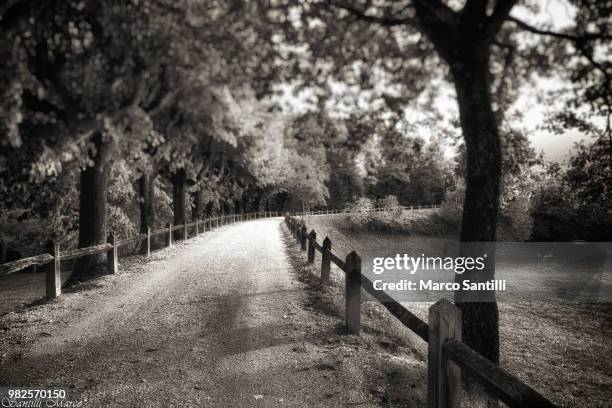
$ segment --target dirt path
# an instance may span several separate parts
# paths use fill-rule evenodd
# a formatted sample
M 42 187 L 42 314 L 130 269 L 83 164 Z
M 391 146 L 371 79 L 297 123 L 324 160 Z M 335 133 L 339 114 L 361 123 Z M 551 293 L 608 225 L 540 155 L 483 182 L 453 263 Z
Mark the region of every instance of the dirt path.
M 66 294 L 54 302 L 0 318 L 1 354 L 0 385 L 32 386 L 69 385 L 76 398 L 84 401 L 84 407 L 253 406 L 373 406 L 360 383 L 360 368 L 339 360 L 338 352 L 323 345 L 326 338 L 334 335 L 333 324 L 305 309 L 305 287 L 292 273 L 281 236 L 281 218 L 247 222 L 225 227 L 156 253 L 150 261 L 134 260 L 124 262 L 119 275 L 103 277 L 90 287 Z M 344 365 L 339 371 L 336 363 Z

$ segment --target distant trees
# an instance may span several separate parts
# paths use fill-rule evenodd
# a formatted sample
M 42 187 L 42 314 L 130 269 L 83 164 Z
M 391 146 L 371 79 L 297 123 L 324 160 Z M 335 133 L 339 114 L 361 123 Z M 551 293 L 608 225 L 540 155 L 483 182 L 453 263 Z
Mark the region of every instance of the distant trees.
M 612 203 L 611 199 L 612 185 L 612 163 L 608 141 L 604 138 L 599 138 L 590 143 L 581 142 L 576 144 L 567 164 L 553 163 L 548 164 L 537 186 L 532 213 L 534 224 L 532 239 L 538 241 L 565 241 L 579 239 L 594 241 L 609 241 L 612 237 Z
M 396 196 L 402 205 L 438 204 L 444 199 L 446 174 L 449 169 L 449 163 L 444 159 L 439 143 L 434 139 L 428 142 L 419 137 L 412 137 L 402 134 L 396 130 L 392 129 L 382 135 L 380 142 L 381 154 L 379 167 L 369 166 L 374 169 L 372 176 L 375 182 L 370 189 L 373 196 L 380 198 L 390 195 Z
M 577 144 L 569 162 L 567 171 L 563 177 L 569 189 L 572 193 L 570 196 L 578 208 L 590 208 L 594 213 L 605 214 L 612 210 L 612 144 L 604 138 L 599 138 L 589 145 L 583 142 Z
M 369 197 L 375 201 L 388 196 L 396 196 L 400 205 L 414 205 L 440 203 L 444 197 L 447 180 L 450 175 L 451 163 L 445 159 L 437 139 L 433 138 L 429 141 L 399 132 L 393 123 L 382 120 L 374 113 L 353 114 L 346 118 L 332 118 L 320 111 L 296 116 L 285 129 L 285 144 L 290 150 L 290 174 L 295 175 L 288 178 L 287 190 L 290 196 L 290 204 L 292 208 L 327 206 L 342 208 L 363 197 Z

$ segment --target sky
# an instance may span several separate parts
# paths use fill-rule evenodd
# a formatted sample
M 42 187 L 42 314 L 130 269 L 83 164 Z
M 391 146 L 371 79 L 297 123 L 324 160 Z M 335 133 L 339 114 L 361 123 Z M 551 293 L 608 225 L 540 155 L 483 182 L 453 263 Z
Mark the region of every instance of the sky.
M 556 78 L 547 79 L 541 78 L 536 81 L 537 90 L 530 87 L 523 89 L 521 95 L 515 104 L 524 112 L 523 126 L 529 130 L 529 138 L 533 146 L 538 152 L 543 151 L 547 160 L 562 161 L 567 158 L 573 145 L 581 140 L 591 140 L 588 136 L 573 130 L 560 135 L 541 129 L 546 121 L 546 113 L 549 107 L 537 102 L 536 96 L 537 92 L 557 89 L 564 86 L 563 82 Z M 553 30 L 558 31 L 573 25 L 575 10 L 568 2 L 561 0 L 540 0 L 541 13 L 535 15 L 521 6 L 516 6 L 510 14 L 539 27 L 548 26 Z
M 543 152 L 546 160 L 555 161 L 563 161 L 568 158 L 574 144 L 582 140 L 589 140 L 589 137 L 577 131 L 569 131 L 563 134 L 555 134 L 542 128 L 546 125 L 547 112 L 552 108 L 537 101 L 538 93 L 544 92 L 564 87 L 564 82 L 557 78 L 539 78 L 535 81 L 535 86 L 531 84 L 522 89 L 514 107 L 525 113 L 520 125 L 527 133 L 532 145 L 538 153 Z M 511 14 L 533 25 L 541 27 L 545 26 L 557 31 L 572 25 L 575 13 L 573 6 L 563 0 L 540 0 L 540 13 L 536 14 L 526 10 L 523 6 L 517 6 L 513 9 Z M 290 112 L 304 112 L 313 106 L 312 101 L 314 96 L 312 92 L 304 91 L 296 95 L 292 86 L 285 84 L 281 89 L 281 95 L 275 99 Z M 436 99 L 436 106 L 445 116 L 449 120 L 457 117 L 457 107 L 454 92 L 450 86 L 441 86 Z M 428 112 L 419 112 L 418 108 L 407 107 L 405 113 L 408 120 L 416 120 Z M 453 156 L 454 149 L 450 144 L 445 148 L 446 156 Z M 427 129 L 422 129 L 422 136 L 426 137 Z M 343 86 L 335 84 L 336 91 L 340 90 Z

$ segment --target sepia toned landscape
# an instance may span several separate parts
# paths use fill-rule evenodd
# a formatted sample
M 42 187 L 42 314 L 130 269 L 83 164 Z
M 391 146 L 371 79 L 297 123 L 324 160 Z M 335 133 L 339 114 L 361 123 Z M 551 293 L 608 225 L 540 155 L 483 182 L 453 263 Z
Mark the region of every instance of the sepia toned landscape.
M 227 0 L 6 0 L 0 4 L 0 350 L 0 403 L 4 406 L 149 407 L 538 407 L 608 407 L 611 399 L 612 209 L 612 3 L 607 0 Z

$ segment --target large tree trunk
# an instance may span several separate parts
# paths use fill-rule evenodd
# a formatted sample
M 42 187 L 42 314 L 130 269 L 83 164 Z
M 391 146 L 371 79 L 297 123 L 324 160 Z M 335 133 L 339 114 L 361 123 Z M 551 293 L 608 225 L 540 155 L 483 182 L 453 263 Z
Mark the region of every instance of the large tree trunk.
M 194 193 L 194 199 L 195 207 L 193 211 L 193 214 L 194 218 L 200 219 L 204 217 L 206 213 L 205 194 L 204 190 L 199 190 Z
M 148 173 L 142 176 L 139 180 L 139 189 L 140 211 L 140 229 L 141 233 L 146 233 L 148 228 L 154 229 L 155 215 L 155 186 L 154 188 L 155 178 L 152 174 Z
M 186 221 L 186 173 L 184 169 L 180 169 L 172 176 L 173 192 L 173 219 L 174 225 L 183 225 Z M 177 230 L 177 235 L 181 236 L 182 232 Z
M 466 189 L 460 238 L 462 243 L 460 255 L 478 257 L 486 254 L 485 268 L 481 271 L 474 271 L 456 275 L 456 281 L 461 282 L 468 279 L 473 282 L 483 282 L 495 278 L 495 249 L 496 231 L 499 203 L 501 168 L 501 150 L 498 126 L 492 107 L 489 85 L 488 50 L 486 46 L 478 47 L 471 44 L 459 51 L 457 59 L 450 64 L 458 99 L 461 125 L 466 146 L 467 160 Z M 463 318 L 463 341 L 495 363 L 499 363 L 499 343 L 498 310 L 494 292 L 483 293 L 479 292 L 476 299 L 473 292 L 457 291 L 455 295 L 455 301 L 462 310 Z
M 86 167 L 80 174 L 79 230 L 79 248 L 101 244 L 107 242 L 106 223 L 107 181 L 111 144 L 104 141 L 101 133 L 96 133 L 92 139 L 94 147 L 90 153 L 90 158 L 94 165 Z M 105 261 L 105 254 L 86 256 L 79 259 L 75 268 L 75 278 L 85 277 L 93 268 L 97 264 Z
M 465 280 L 484 281 L 495 278 L 495 251 L 496 229 L 499 205 L 501 170 L 501 150 L 498 126 L 492 107 L 489 72 L 489 45 L 499 29 L 504 18 L 513 6 L 514 1 L 496 2 L 495 17 L 487 15 L 486 2 L 467 2 L 462 12 L 447 19 L 441 18 L 437 3 L 426 7 L 425 2 L 414 2 L 415 11 L 424 32 L 432 42 L 437 52 L 449 65 L 457 95 L 461 126 L 467 154 L 466 190 L 460 237 L 461 243 L 460 256 L 487 256 L 484 269 L 478 273 L 470 272 L 456 275 L 455 280 L 461 283 Z M 455 293 L 455 302 L 462 309 L 463 341 L 493 362 L 499 364 L 499 342 L 498 311 L 494 293 L 485 293 L 487 302 L 470 302 L 470 293 L 459 291 Z M 471 246 L 465 243 L 478 243 Z

